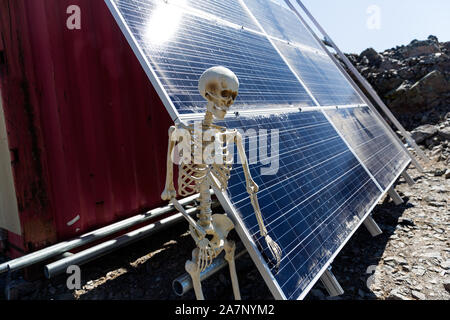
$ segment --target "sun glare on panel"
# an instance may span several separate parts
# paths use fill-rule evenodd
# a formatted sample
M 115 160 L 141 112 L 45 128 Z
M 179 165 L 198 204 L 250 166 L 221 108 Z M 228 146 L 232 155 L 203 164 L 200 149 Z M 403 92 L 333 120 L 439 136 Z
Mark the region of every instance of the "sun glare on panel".
M 146 27 L 145 35 L 145 39 L 152 44 L 156 45 L 160 45 L 167 41 L 174 35 L 178 28 L 181 21 L 183 15 L 183 11 L 182 6 L 185 5 L 186 0 L 177 0 L 175 5 L 170 2 L 169 3 L 163 2 L 160 3 L 152 15 Z

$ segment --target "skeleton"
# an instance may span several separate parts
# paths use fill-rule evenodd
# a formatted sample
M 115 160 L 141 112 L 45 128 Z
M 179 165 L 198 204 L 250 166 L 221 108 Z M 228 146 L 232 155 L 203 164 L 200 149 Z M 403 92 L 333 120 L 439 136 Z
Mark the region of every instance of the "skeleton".
M 169 145 L 167 157 L 167 163 L 166 186 L 161 196 L 163 200 L 170 200 L 174 207 L 182 213 L 189 223 L 190 233 L 197 246 L 192 253 L 192 260 L 186 261 L 185 268 L 192 278 L 195 293 L 198 300 L 204 300 L 200 279 L 200 273 L 206 269 L 221 252 L 225 250 L 225 258 L 229 265 L 231 279 L 235 299 L 240 300 L 240 293 L 234 258 L 235 250 L 235 243 L 227 239 L 229 233 L 234 227 L 233 222 L 224 214 L 212 214 L 210 188 L 214 186 L 219 190 L 223 191 L 227 189 L 233 159 L 229 159 L 230 155 L 229 149 L 232 143 L 236 144 L 244 171 L 247 189 L 255 212 L 261 234 L 265 239 L 273 256 L 279 265 L 281 257 L 281 249 L 270 237 L 264 224 L 256 195 L 258 187 L 251 177 L 241 135 L 237 130 L 231 130 L 213 124 L 214 120 L 223 120 L 238 94 L 239 82 L 235 74 L 225 67 L 214 67 L 205 71 L 199 81 L 199 90 L 202 96 L 208 101 L 206 114 L 199 131 L 194 125 L 186 126 L 182 124 L 169 128 Z M 182 144 L 190 150 L 189 159 L 196 161 L 184 161 L 179 165 L 178 186 L 178 194 L 183 197 L 200 192 L 198 221 L 191 218 L 176 199 L 177 193 L 174 186 L 173 177 L 173 168 L 174 162 L 172 158 L 176 147 L 175 143 L 181 135 L 183 139 Z M 198 154 L 203 155 L 202 150 L 215 150 L 214 159 L 219 161 L 210 161 L 213 159 L 203 159 L 206 161 L 198 161 Z M 214 137 L 214 141 L 203 141 L 202 136 L 209 132 L 210 136 Z

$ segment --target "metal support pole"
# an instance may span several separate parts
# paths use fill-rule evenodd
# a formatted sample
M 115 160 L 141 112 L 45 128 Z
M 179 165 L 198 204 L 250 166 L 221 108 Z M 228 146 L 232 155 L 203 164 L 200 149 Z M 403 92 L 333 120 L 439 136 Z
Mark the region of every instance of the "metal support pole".
M 415 182 L 409 174 L 405 171 L 400 175 L 405 179 L 405 180 L 408 184 L 408 185 L 412 186 L 415 185 Z
M 396 206 L 403 204 L 404 202 L 403 200 L 393 187 L 391 187 L 388 191 L 389 196 L 391 197 L 395 205 L 398 205 Z
M 140 214 L 113 224 L 85 234 L 75 239 L 59 243 L 16 259 L 0 264 L 0 274 L 9 270 L 12 271 L 18 270 L 54 257 L 62 254 L 75 248 L 80 247 L 101 239 L 145 222 L 175 210 L 173 206 L 169 205 L 164 207 L 155 209 L 143 214 Z M 199 196 L 198 194 L 178 201 L 183 205 L 186 205 L 194 202 Z
M 335 297 L 344 294 L 344 290 L 343 289 L 340 285 L 333 273 L 331 272 L 331 268 L 328 268 L 323 274 L 320 279 L 322 283 L 331 297 Z
M 401 133 L 408 143 L 415 149 L 417 153 L 423 160 L 428 162 L 428 159 L 420 148 L 401 124 L 392 113 L 365 78 L 364 78 L 337 46 L 300 0 L 296 0 L 298 4 L 312 22 L 325 38 L 326 42 L 331 45 L 339 56 L 358 80 L 377 103 L 384 112 Z M 357 91 L 361 95 L 372 110 L 392 133 L 393 137 L 399 141 L 404 148 L 403 143 L 398 138 L 395 133 L 378 112 L 371 102 L 365 96 L 360 88 L 358 87 L 336 59 L 328 50 L 320 39 L 318 39 L 314 32 L 303 18 L 288 0 L 285 0 L 288 6 L 294 11 L 305 26 L 318 41 L 331 58 Z M 409 155 L 414 164 L 419 171 L 424 172 L 423 168 L 409 151 L 405 147 L 404 149 Z
M 364 224 L 367 229 L 372 236 L 373 237 L 375 237 L 382 234 L 383 233 L 381 229 L 371 215 L 370 215 L 365 219 Z
M 191 277 L 187 272 L 177 278 L 173 281 L 172 286 L 174 291 L 178 296 L 182 296 L 194 287 L 193 286 Z M 200 273 L 200 281 L 204 281 L 228 265 L 228 262 L 224 258 L 223 252 L 220 256 L 215 259 L 210 266 Z M 244 250 L 235 255 L 235 260 L 243 256 L 248 251 L 244 249 Z
M 75 265 L 79 266 L 93 260 L 133 242 L 140 240 L 173 224 L 180 221 L 184 216 L 180 213 L 146 226 L 123 235 L 115 239 L 107 241 L 83 251 L 68 256 L 62 259 L 45 266 L 45 275 L 48 279 L 65 272 L 70 265 Z M 187 210 L 188 215 L 197 211 L 197 207 Z

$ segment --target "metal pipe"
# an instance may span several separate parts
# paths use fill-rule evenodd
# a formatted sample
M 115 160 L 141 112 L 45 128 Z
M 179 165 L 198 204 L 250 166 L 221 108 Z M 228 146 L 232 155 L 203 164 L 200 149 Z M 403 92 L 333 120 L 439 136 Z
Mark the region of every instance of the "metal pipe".
M 186 293 L 193 288 L 192 280 L 189 274 L 185 273 L 177 278 L 173 281 L 172 286 L 174 291 L 178 296 L 182 296 Z M 220 256 L 214 259 L 213 263 L 200 274 L 200 280 L 203 281 L 207 279 L 222 269 L 228 264 L 224 257 L 224 252 Z M 244 255 L 248 251 L 244 249 L 244 250 L 235 255 L 235 259 L 237 259 Z
M 322 34 L 325 38 L 328 43 L 331 44 L 334 49 L 346 65 L 354 75 L 389 118 L 401 133 L 407 141 L 416 151 L 423 160 L 427 162 L 429 161 L 427 157 L 401 124 L 395 117 L 370 84 L 359 72 L 337 46 L 318 22 L 300 0 L 296 0 L 297 3 L 316 27 Z M 412 160 L 417 168 L 423 171 L 422 167 L 412 155 L 408 152 Z M 301 18 L 301 19 L 307 27 L 307 23 Z M 300 15 L 297 13 L 298 17 Z M 312 30 L 310 30 L 313 34 Z
M 0 264 L 0 274 L 9 271 L 15 271 L 57 256 L 78 247 L 83 246 L 116 233 L 160 216 L 174 210 L 172 204 L 164 207 L 155 209 L 143 214 L 140 214 L 113 224 L 85 234 L 75 239 L 59 243 L 54 245 L 19 258 Z M 200 196 L 197 194 L 180 200 L 180 203 L 184 205 L 191 203 L 197 199 Z
M 177 214 L 146 226 L 142 228 L 132 231 L 117 238 L 107 241 L 95 246 L 62 259 L 46 265 L 44 269 L 45 275 L 48 279 L 65 272 L 69 266 L 74 265 L 79 266 L 120 248 L 131 243 L 142 239 L 150 235 L 174 224 L 175 223 L 180 221 L 184 217 L 181 213 Z M 188 215 L 197 211 L 197 208 L 192 208 L 187 210 Z

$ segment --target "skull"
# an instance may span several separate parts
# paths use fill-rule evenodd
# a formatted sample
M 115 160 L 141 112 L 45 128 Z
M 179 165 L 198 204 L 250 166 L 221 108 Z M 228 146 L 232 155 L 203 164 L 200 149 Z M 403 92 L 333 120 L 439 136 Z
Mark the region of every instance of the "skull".
M 201 95 L 210 102 L 208 105 L 208 111 L 212 113 L 215 118 L 221 120 L 225 118 L 226 114 L 238 95 L 239 85 L 239 81 L 236 75 L 230 70 L 222 66 L 218 66 L 206 70 L 200 78 L 199 83 L 199 90 Z

